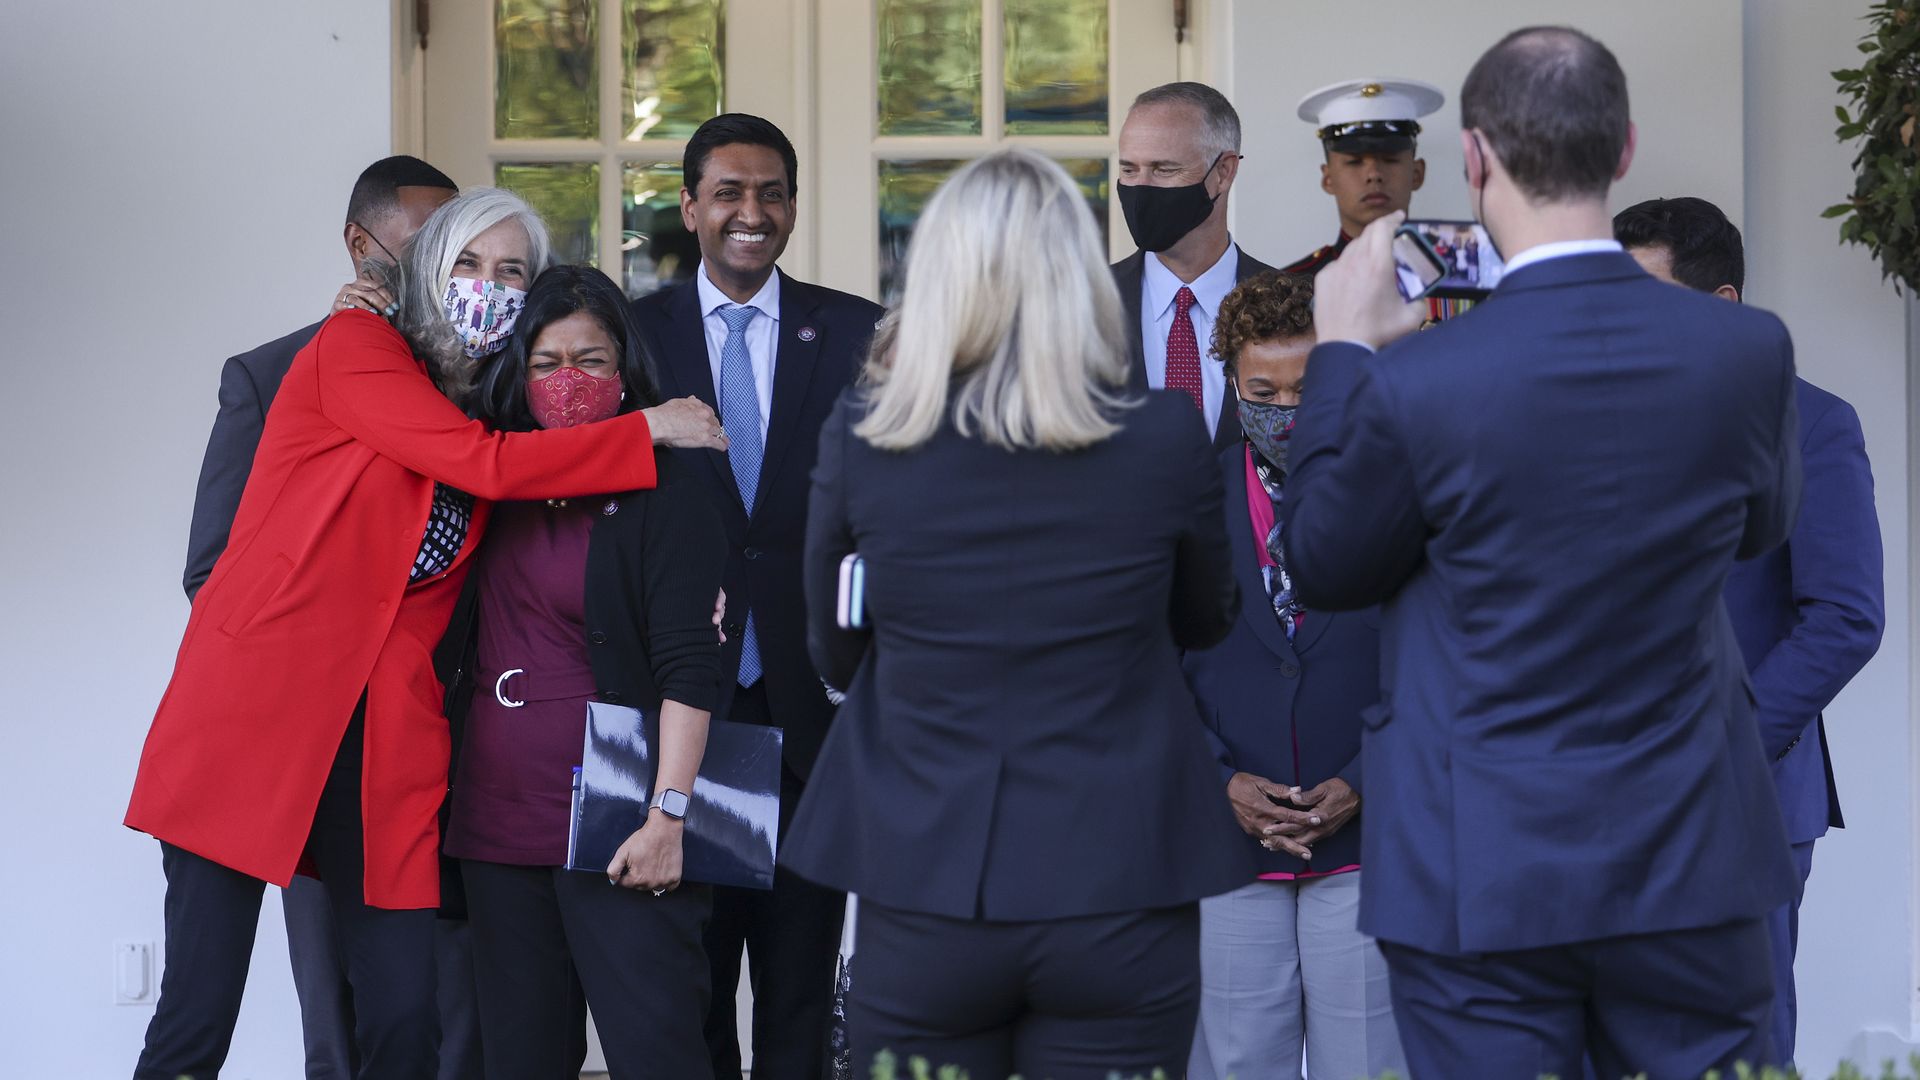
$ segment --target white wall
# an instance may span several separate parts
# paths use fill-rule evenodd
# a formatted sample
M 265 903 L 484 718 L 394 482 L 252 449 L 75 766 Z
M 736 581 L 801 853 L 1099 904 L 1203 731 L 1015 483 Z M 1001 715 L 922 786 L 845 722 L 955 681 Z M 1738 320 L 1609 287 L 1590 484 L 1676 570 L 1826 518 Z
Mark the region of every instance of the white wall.
M 0 230 L 10 342 L 4 372 L 10 416 L 0 427 L 0 639 L 1 821 L 7 822 L 0 910 L 0 1075 L 106 1077 L 129 1075 L 152 1009 L 110 1005 L 110 941 L 161 938 L 162 881 L 156 843 L 119 826 L 142 738 L 166 679 L 188 608 L 179 587 L 193 488 L 223 358 L 314 320 L 350 270 L 338 236 L 355 174 L 390 148 L 389 0 L 335 0 L 322 4 L 205 0 L 189 4 L 72 0 L 8 5 L 0 47 Z M 275 894 L 269 890 L 254 971 L 226 1076 L 275 1080 L 300 1076 L 300 1038 Z
M 1415 214 L 1450 217 L 1466 211 L 1458 145 L 1457 90 L 1471 61 L 1509 29 L 1557 20 L 1586 28 L 1614 48 L 1627 72 L 1641 144 L 1633 170 L 1615 194 L 1616 207 L 1656 195 L 1694 194 L 1713 199 L 1745 225 L 1751 301 L 1781 313 L 1794 335 L 1802 374 L 1851 401 L 1860 412 L 1874 469 L 1887 566 L 1888 628 L 1880 653 L 1828 710 L 1828 727 L 1849 826 L 1820 843 L 1803 915 L 1798 971 L 1801 1010 L 1799 1059 L 1810 1076 L 1824 1077 L 1843 1055 L 1870 1064 L 1905 1054 L 1916 1038 L 1915 777 L 1914 595 L 1913 492 L 1920 475 L 1920 392 L 1909 364 L 1908 310 L 1861 249 L 1839 247 L 1835 224 L 1817 215 L 1851 191 L 1850 151 L 1833 142 L 1834 69 L 1855 65 L 1867 0 L 1620 0 L 1608 5 L 1550 0 L 1491 0 L 1439 9 L 1420 0 L 1378 0 L 1366 6 L 1366 23 L 1380 32 L 1359 48 L 1353 5 L 1228 0 L 1208 17 L 1231 28 L 1223 52 L 1207 65 L 1242 112 L 1248 158 L 1235 193 L 1234 232 L 1249 251 L 1270 262 L 1289 260 L 1333 239 L 1333 201 L 1317 189 L 1318 146 L 1293 110 L 1300 95 L 1341 78 L 1401 74 L 1438 83 L 1450 93 L 1447 109 L 1427 121 L 1428 186 L 1414 199 Z

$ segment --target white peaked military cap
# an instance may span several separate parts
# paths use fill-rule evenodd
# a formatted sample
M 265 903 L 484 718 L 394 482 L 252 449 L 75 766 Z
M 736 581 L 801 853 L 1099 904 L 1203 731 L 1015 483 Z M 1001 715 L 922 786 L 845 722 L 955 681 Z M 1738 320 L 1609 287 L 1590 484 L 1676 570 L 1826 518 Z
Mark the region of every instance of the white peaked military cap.
M 1418 119 L 1438 111 L 1446 101 L 1443 91 L 1428 83 L 1407 79 L 1371 78 L 1341 81 L 1306 95 L 1298 105 L 1298 117 L 1317 126 L 1319 136 L 1329 149 L 1342 151 L 1399 150 L 1409 148 L 1421 129 Z

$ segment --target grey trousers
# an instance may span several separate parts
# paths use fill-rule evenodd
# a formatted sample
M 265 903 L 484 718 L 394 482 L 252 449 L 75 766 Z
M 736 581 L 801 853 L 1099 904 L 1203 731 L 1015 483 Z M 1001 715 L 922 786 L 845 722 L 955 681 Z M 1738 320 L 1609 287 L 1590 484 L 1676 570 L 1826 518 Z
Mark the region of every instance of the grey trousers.
M 1188 1080 L 1351 1080 L 1374 1077 L 1389 1069 L 1407 1075 L 1394 1021 L 1386 966 L 1375 943 L 1357 929 L 1360 871 L 1301 881 L 1259 881 L 1201 903 L 1201 1013 L 1188 1068 Z

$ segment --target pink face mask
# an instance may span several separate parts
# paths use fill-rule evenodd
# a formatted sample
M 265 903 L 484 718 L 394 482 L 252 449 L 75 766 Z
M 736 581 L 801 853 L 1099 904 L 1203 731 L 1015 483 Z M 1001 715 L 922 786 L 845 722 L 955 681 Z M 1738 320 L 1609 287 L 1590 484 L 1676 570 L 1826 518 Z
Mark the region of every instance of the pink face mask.
M 543 378 L 528 382 L 529 407 L 533 417 L 543 428 L 551 430 L 609 419 L 617 415 L 624 396 L 620 378 L 613 376 L 600 378 L 573 367 L 562 367 Z

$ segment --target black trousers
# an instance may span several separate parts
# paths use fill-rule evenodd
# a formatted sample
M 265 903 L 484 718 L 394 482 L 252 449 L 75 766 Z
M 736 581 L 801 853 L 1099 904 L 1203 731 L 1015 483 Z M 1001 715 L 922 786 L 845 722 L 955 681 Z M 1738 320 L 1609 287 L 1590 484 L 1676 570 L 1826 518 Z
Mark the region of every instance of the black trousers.
M 846 894 L 811 883 L 777 865 L 772 891 L 717 886 L 704 944 L 711 966 L 712 999 L 704 1027 L 715 1078 L 738 1080 L 742 1076 L 736 1001 L 743 948 L 746 953 L 753 996 L 752 1041 L 752 1080 L 818 1080 L 826 1075 L 828 1034 L 831 1023 L 835 972 Z M 749 688 L 737 688 L 728 719 L 739 722 L 772 725 L 763 682 Z M 779 831 L 783 839 L 805 786 L 790 770 L 783 767 Z
M 1395 1018 L 1413 1077 L 1483 1077 L 1487 1080 L 1582 1075 L 1585 1056 L 1601 1080 L 1644 1074 L 1651 1080 L 1695 1080 L 1713 1069 L 1729 1075 L 1737 1061 L 1759 1067 L 1776 1064 L 1768 1029 L 1773 995 L 1770 947 L 1765 922 L 1756 918 L 1715 927 L 1598 940 L 1562 946 L 1467 956 L 1437 955 L 1384 941 L 1379 943 L 1389 967 Z
M 359 1080 L 436 1080 L 439 1040 L 433 910 L 387 910 L 366 906 L 363 893 L 364 845 L 360 811 L 360 717 L 356 712 L 322 794 L 308 848 L 323 878 L 351 988 Z M 165 965 L 160 997 L 134 1076 L 136 1080 L 215 1080 L 228 1052 L 245 985 L 265 883 L 163 841 L 162 862 L 167 879 Z
M 463 860 L 487 1076 L 516 1080 L 577 1080 L 584 1051 L 585 1006 L 599 1016 L 599 1039 L 613 1080 L 704 1080 L 710 1072 L 702 1031 L 709 987 L 701 934 L 712 904 L 709 887 L 687 884 L 661 897 L 615 885 L 598 873 Z
M 956 1064 L 975 1080 L 1002 1080 L 1012 1074 L 1051 1080 L 1106 1080 L 1111 1075 L 1183 1074 L 1194 1035 L 1200 1002 L 1199 905 L 1039 922 L 986 922 L 906 912 L 861 900 L 856 922 L 856 967 L 847 1003 L 854 1076 L 864 1076 L 881 1050 L 893 1052 L 904 1071 L 910 1057 L 924 1057 L 934 1068 Z
M 306 1080 L 351 1080 L 358 1068 L 359 1057 L 353 1041 L 354 1024 L 351 989 L 343 956 L 335 937 L 331 905 L 324 885 L 314 878 L 298 877 L 281 894 L 293 979 L 299 1004 L 304 1047 Z M 438 1002 L 441 1032 L 438 1080 L 483 1080 L 479 1028 L 475 1003 L 469 926 L 464 918 L 439 918 L 435 924 Z

